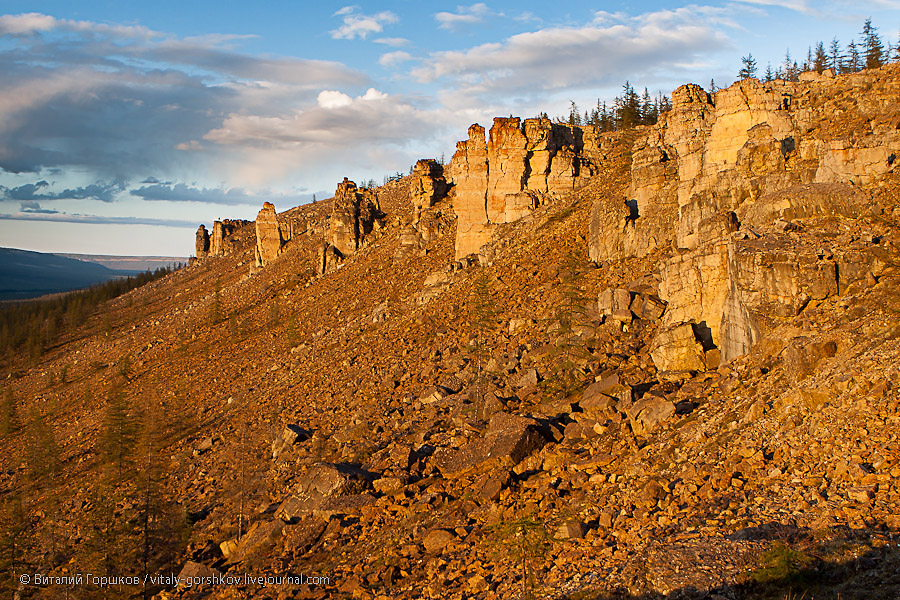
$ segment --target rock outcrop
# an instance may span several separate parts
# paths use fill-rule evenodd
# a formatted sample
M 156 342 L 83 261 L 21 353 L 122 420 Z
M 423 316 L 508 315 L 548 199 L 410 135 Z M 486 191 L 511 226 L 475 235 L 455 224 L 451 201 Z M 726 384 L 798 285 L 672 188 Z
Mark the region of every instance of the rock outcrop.
M 249 221 L 243 220 L 224 219 L 224 220 L 214 222 L 212 235 L 210 237 L 210 247 L 209 252 L 211 256 L 224 256 L 231 252 L 231 246 L 228 238 L 239 228 L 249 224 Z
M 554 196 L 574 190 L 578 183 L 593 172 L 593 163 L 584 152 L 585 131 L 581 128 L 556 124 L 545 118 L 526 119 L 497 117 L 485 141 L 485 129 L 476 123 L 468 129 L 468 140 L 459 142 L 448 171 L 455 186 L 454 208 L 458 217 L 457 226 L 456 259 L 478 251 L 490 239 L 493 225 L 511 222 L 521 218 Z
M 214 221 L 213 228 L 211 235 L 202 223 L 196 234 L 195 248 L 197 258 L 204 258 L 212 256 L 224 256 L 230 253 L 232 249 L 232 244 L 229 239 L 236 230 L 250 223 L 250 221 L 238 219 L 226 219 Z
M 272 261 L 278 256 L 285 241 L 282 235 L 274 205 L 266 201 L 258 214 L 255 222 L 256 234 L 255 264 L 257 268 L 262 268 Z
M 438 201 L 446 196 L 448 191 L 448 185 L 443 173 L 443 165 L 432 159 L 421 159 L 416 162 L 412 173 L 410 193 L 414 210 L 414 222 L 418 221 L 422 211 L 432 206 Z
M 842 270 L 838 260 L 795 242 L 784 232 L 792 219 L 839 216 L 852 217 L 877 209 L 866 192 L 894 168 L 894 158 L 900 151 L 899 113 L 894 102 L 876 100 L 898 97 L 896 78 L 883 78 L 878 70 L 830 80 L 761 83 L 750 78 L 712 95 L 693 83 L 679 88 L 672 94 L 673 108 L 639 136 L 633 148 L 631 183 L 628 198 L 606 198 L 594 204 L 589 233 L 590 258 L 597 261 L 642 257 L 659 250 L 666 253 L 660 264 L 660 296 L 668 305 L 663 322 L 670 328 L 685 323 L 704 324 L 725 361 L 748 351 L 760 336 L 767 316 L 794 314 L 811 299 L 828 298 L 859 275 L 859 269 Z M 780 232 L 771 230 L 776 221 L 785 223 Z M 859 89 L 867 89 L 866 100 L 858 99 Z
M 338 184 L 335 194 L 330 222 L 331 232 L 331 243 L 343 257 L 354 253 L 358 250 L 364 239 L 370 233 L 379 225 L 379 221 L 383 216 L 375 192 L 366 188 L 359 189 L 354 182 L 346 178 Z
M 195 251 L 196 258 L 201 259 L 208 256 L 210 247 L 210 237 L 208 232 L 203 224 L 201 224 L 196 232 Z

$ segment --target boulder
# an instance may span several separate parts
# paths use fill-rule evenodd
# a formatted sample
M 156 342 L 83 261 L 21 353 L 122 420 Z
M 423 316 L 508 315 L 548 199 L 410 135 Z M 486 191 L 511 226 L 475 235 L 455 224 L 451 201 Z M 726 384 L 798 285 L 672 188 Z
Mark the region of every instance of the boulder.
M 296 425 L 287 425 L 283 431 L 272 443 L 272 456 L 275 460 L 279 455 L 288 450 L 296 443 L 309 439 L 311 433 Z
M 510 467 L 519 463 L 526 457 L 546 444 L 547 440 L 538 421 L 532 418 L 500 411 L 492 417 L 484 434 L 458 449 L 443 449 L 435 454 L 434 459 L 437 467 L 446 477 L 456 477 L 472 470 L 482 469 L 492 464 L 499 464 Z
M 696 337 L 693 323 L 683 323 L 659 332 L 653 340 L 650 349 L 650 356 L 658 371 L 702 371 L 706 369 L 704 347 Z
M 230 555 L 228 559 L 229 563 L 238 563 L 268 551 L 271 546 L 274 545 L 277 539 L 281 534 L 284 523 L 280 520 L 274 520 L 257 523 L 242 537 L 237 542 L 237 547 Z
M 214 579 L 222 576 L 221 572 L 204 564 L 192 561 L 187 561 L 178 576 L 178 588 L 189 588 L 193 589 L 211 586 Z
M 662 397 L 654 395 L 646 395 L 626 410 L 627 415 L 633 431 L 637 435 L 646 435 L 658 428 L 660 424 L 676 413 L 675 404 Z
M 292 495 L 283 501 L 276 511 L 276 515 L 285 520 L 289 520 L 323 507 L 332 499 L 362 493 L 370 486 L 370 475 L 360 469 L 349 465 L 319 462 L 310 467 L 307 471 L 292 488 Z
M 443 529 L 435 529 L 430 531 L 429 531 L 423 539 L 423 545 L 428 553 L 433 554 L 439 554 L 456 538 L 450 531 Z

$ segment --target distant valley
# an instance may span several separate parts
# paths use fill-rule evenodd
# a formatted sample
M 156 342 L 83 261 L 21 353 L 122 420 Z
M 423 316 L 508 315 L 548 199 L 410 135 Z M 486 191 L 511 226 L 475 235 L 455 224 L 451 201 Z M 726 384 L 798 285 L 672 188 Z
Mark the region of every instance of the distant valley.
M 10 248 L 0 248 L 0 300 L 15 300 L 26 299 L 83 288 L 101 282 L 187 261 L 184 257 L 141 257 L 73 254 L 50 254 Z

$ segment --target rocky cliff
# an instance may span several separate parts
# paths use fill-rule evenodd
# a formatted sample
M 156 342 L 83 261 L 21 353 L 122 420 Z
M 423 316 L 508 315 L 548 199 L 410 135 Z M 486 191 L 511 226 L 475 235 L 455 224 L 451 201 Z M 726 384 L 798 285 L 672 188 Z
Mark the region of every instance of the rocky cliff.
M 634 144 L 629 197 L 596 202 L 590 225 L 590 257 L 597 261 L 641 257 L 659 251 L 660 296 L 670 303 L 664 321 L 673 328 L 685 322 L 704 323 L 726 362 L 751 349 L 771 315 L 795 314 L 811 300 L 822 300 L 863 277 L 877 260 L 874 247 L 804 234 L 803 221 L 818 218 L 851 219 L 863 214 L 879 214 L 884 210 L 878 201 L 879 183 L 894 170 L 900 147 L 900 112 L 895 101 L 900 89 L 887 68 L 834 79 L 809 73 L 802 82 L 744 80 L 712 95 L 696 85 L 684 85 L 672 94 L 673 108 L 658 123 L 639 134 Z
M 552 122 L 545 118 L 524 119 L 499 117 L 494 119 L 486 142 L 484 128 L 475 123 L 468 129 L 468 140 L 457 142 L 457 148 L 449 167 L 450 178 L 455 187 L 454 207 L 457 217 L 456 257 L 460 258 L 477 251 L 491 240 L 492 226 L 517 220 L 560 194 L 571 192 L 593 174 L 593 159 L 598 149 L 595 130 L 572 127 Z

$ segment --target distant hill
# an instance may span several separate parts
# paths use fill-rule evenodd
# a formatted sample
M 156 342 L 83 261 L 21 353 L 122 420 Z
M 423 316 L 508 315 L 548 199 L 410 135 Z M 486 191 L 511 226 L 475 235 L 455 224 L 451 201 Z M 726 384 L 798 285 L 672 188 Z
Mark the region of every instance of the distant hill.
M 8 248 L 0 248 L 0 300 L 24 299 L 82 288 L 129 274 L 122 271 L 113 270 L 99 264 L 52 254 Z
M 134 274 L 148 270 L 154 270 L 161 267 L 171 267 L 179 263 L 188 263 L 188 257 L 156 256 L 131 256 L 78 254 L 70 253 L 62 253 L 56 255 L 58 256 L 99 264 L 114 271 L 126 271 L 130 274 Z

